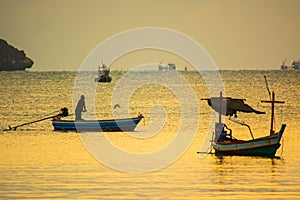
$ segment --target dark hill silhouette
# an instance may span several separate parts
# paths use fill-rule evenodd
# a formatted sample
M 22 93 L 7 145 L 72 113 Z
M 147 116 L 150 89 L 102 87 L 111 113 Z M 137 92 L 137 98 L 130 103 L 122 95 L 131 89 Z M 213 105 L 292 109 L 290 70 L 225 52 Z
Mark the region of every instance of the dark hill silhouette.
M 20 70 L 24 70 L 27 68 L 31 68 L 34 62 L 29 58 L 28 58 L 23 50 L 19 50 L 16 48 L 8 44 L 5 40 L 1 39 L 0 40 L 0 71 L 9 71 Z

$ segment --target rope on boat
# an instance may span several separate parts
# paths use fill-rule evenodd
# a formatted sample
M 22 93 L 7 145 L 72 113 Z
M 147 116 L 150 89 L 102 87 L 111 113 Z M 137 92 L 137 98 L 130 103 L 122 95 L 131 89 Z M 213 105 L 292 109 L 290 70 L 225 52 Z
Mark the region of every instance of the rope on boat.
M 284 150 L 283 146 L 284 148 L 284 137 L 282 137 L 282 141 L 281 150 L 280 158 L 281 157 L 283 153 L 283 148 Z

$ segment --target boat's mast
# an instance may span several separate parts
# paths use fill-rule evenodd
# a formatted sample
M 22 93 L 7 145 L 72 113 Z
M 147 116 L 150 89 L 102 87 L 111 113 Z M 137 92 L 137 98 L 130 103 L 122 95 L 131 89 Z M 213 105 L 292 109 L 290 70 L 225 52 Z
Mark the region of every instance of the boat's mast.
M 220 106 L 219 119 L 219 123 L 222 123 L 222 113 L 221 115 L 222 111 L 222 102 L 223 104 L 222 97 L 222 91 L 220 91 Z
M 271 107 L 271 123 L 270 128 L 271 126 L 270 131 L 270 135 L 274 134 L 275 130 L 274 132 L 274 111 L 275 107 L 274 109 L 275 103 L 275 94 L 273 90 L 272 94 Z
M 284 101 L 275 101 L 275 94 L 273 90 L 272 94 L 272 98 L 271 101 L 262 101 L 260 102 L 267 103 L 271 103 L 271 120 L 270 131 L 270 135 L 274 134 L 275 133 L 274 128 L 274 117 L 275 103 L 284 103 Z

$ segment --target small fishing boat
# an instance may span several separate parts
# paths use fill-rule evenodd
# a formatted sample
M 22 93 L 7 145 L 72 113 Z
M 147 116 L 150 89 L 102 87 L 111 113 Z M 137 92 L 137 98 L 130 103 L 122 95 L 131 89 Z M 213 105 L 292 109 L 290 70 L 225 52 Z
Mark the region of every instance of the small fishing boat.
M 94 80 L 97 82 L 110 82 L 112 81 L 112 77 L 109 76 L 110 70 L 110 68 L 104 64 L 102 64 L 101 68 L 99 65 L 98 72 L 98 77 Z
M 91 131 L 108 132 L 133 131 L 141 120 L 143 118 L 144 118 L 142 114 L 141 113 L 138 117 L 134 118 L 115 119 L 107 120 L 64 120 L 57 117 L 53 118 L 52 123 L 54 130 L 63 131 Z
M 217 156 L 235 155 L 244 156 L 251 156 L 274 157 L 277 150 L 280 146 L 280 142 L 286 126 L 286 124 L 282 124 L 280 130 L 277 132 L 274 131 L 274 103 L 285 103 L 281 101 L 275 101 L 275 94 L 273 91 L 271 101 L 261 101 L 264 103 L 271 103 L 271 122 L 270 135 L 258 138 L 254 138 L 250 126 L 242 122 L 231 118 L 232 114 L 236 116 L 237 111 L 249 113 L 265 114 L 252 108 L 248 105 L 244 103 L 244 99 L 235 99 L 228 97 L 222 97 L 222 93 L 220 93 L 220 97 L 215 97 L 207 99 L 201 99 L 203 100 L 207 100 L 209 105 L 216 111 L 219 113 L 219 121 L 215 125 L 215 130 L 213 138 L 211 142 L 212 148 Z M 250 140 L 243 140 L 237 139 L 233 137 L 232 130 L 228 128 L 226 124 L 222 123 L 222 115 L 229 116 L 229 120 L 230 120 L 248 128 L 250 132 L 252 139 Z

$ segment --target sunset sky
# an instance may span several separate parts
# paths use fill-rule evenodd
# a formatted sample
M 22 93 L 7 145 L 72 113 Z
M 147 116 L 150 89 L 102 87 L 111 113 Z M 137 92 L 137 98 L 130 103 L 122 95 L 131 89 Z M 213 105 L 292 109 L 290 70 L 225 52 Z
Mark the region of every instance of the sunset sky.
M 0 0 L 0 37 L 19 49 L 24 49 L 26 54 L 36 62 L 30 70 L 35 71 L 70 70 L 76 71 L 91 50 L 106 39 L 114 35 L 127 30 L 144 27 L 158 27 L 170 29 L 180 32 L 192 38 L 205 48 L 216 64 L 219 69 L 279 69 L 282 61 L 287 58 L 289 64 L 291 60 L 300 60 L 300 0 L 188 0 L 184 1 L 164 0 L 91 0 L 84 1 L 76 0 Z M 149 53 L 141 51 L 131 55 L 125 56 L 112 64 L 112 69 L 129 69 L 133 66 L 151 62 L 175 62 L 180 69 L 187 64 L 175 56 L 154 51 Z M 106 60 L 99 55 L 99 63 Z

